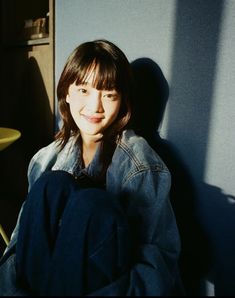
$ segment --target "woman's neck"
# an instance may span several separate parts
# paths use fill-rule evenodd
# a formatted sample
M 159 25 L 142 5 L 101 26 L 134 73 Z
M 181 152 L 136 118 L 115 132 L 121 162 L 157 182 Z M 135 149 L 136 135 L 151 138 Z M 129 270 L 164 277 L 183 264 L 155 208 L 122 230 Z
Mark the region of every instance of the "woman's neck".
M 84 166 L 86 167 L 90 164 L 94 157 L 98 147 L 99 147 L 101 141 L 99 135 L 99 139 L 97 136 L 88 136 L 84 137 L 86 138 L 82 137 L 82 155 Z

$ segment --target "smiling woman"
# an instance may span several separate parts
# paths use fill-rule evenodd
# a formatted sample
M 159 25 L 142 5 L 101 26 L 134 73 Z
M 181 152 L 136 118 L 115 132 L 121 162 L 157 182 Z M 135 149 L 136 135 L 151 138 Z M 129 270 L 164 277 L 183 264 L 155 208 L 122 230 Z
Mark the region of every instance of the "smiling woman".
M 105 90 L 98 90 L 92 86 L 94 72 L 92 72 L 88 79 L 86 83 L 81 85 L 77 85 L 74 83 L 70 86 L 68 90 L 68 94 L 66 98 L 66 102 L 70 104 L 70 110 L 74 120 L 81 133 L 83 140 L 88 136 L 89 139 L 92 135 L 97 139 L 97 134 L 101 134 L 99 135 L 102 136 L 106 128 L 110 126 L 116 119 L 119 113 L 121 102 L 120 96 L 116 90 L 107 91 Z
M 18 222 L 6 252 L 0 262 L 0 295 L 16 293 L 59 296 L 63 295 L 76 296 L 90 295 L 97 296 L 156 296 L 181 294 L 181 284 L 178 267 L 178 262 L 180 251 L 180 240 L 176 222 L 169 198 L 171 183 L 171 176 L 164 162 L 142 137 L 138 136 L 131 128 L 131 115 L 133 100 L 133 81 L 131 67 L 124 53 L 114 44 L 106 40 L 96 40 L 79 45 L 68 58 L 58 83 L 57 91 L 60 113 L 63 121 L 63 125 L 52 143 L 38 151 L 31 160 L 28 171 L 29 193 L 21 209 Z
M 98 143 L 102 138 L 106 128 L 108 128 L 116 119 L 119 113 L 121 102 L 121 98 L 116 90 L 98 90 L 92 86 L 95 73 L 93 69 L 86 82 L 80 85 L 76 85 L 75 83 L 71 84 L 68 90 L 68 94 L 65 101 L 69 104 L 71 114 L 79 130 L 82 140 L 83 163 L 86 167 L 92 160 L 97 149 Z

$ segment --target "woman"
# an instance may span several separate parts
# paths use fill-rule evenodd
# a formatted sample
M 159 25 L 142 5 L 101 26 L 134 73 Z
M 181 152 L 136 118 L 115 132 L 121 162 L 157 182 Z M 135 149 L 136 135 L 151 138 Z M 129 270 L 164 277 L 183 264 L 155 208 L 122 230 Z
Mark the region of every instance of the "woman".
M 7 250 L 1 261 L 1 272 L 5 271 L 4 285 L 0 285 L 0 294 L 9 293 L 48 295 L 168 295 L 173 294 L 179 283 L 178 260 L 180 249 L 180 241 L 176 223 L 169 199 L 169 193 L 171 180 L 169 171 L 163 162 L 142 137 L 138 136 L 131 128 L 131 109 L 133 98 L 133 82 L 130 65 L 124 53 L 114 44 L 105 40 L 96 40 L 79 45 L 68 58 L 60 78 L 57 89 L 59 108 L 63 124 L 54 142 L 38 151 L 30 163 L 28 172 L 29 186 L 29 193 L 20 213 L 18 222 Z

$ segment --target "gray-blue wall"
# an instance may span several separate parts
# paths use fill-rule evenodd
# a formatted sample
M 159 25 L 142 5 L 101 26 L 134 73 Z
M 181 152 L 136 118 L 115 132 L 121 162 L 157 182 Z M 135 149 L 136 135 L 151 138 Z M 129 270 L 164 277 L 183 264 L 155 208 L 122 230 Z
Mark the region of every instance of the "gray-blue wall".
M 235 120 L 235 1 L 230 0 L 67 0 L 55 0 L 55 53 L 56 83 L 61 72 L 67 56 L 80 42 L 100 38 L 106 38 L 117 44 L 126 54 L 130 61 L 147 61 L 152 63 L 152 68 L 159 66 L 168 82 L 170 92 L 160 130 L 160 137 L 166 140 L 161 153 L 169 165 L 173 178 L 173 197 L 185 248 L 186 255 L 184 267 L 189 277 L 188 281 L 190 290 L 208 295 L 217 294 L 235 294 L 235 165 L 235 142 L 234 138 Z M 201 281 L 199 286 L 190 280 L 190 274 L 192 279 Z

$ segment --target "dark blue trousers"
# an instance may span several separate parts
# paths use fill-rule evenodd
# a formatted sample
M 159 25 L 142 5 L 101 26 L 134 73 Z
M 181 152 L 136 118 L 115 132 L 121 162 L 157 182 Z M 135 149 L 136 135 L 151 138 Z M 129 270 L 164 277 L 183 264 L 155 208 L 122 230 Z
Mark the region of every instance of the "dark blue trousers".
M 117 198 L 100 189 L 91 187 L 87 188 L 81 187 L 71 174 L 61 171 L 51 171 L 42 175 L 33 186 L 26 199 L 20 222 L 19 234 L 16 249 L 16 266 L 19 282 L 34 295 L 75 295 L 79 296 L 88 294 L 110 283 L 128 270 L 130 257 L 130 237 L 127 218 L 123 211 Z

